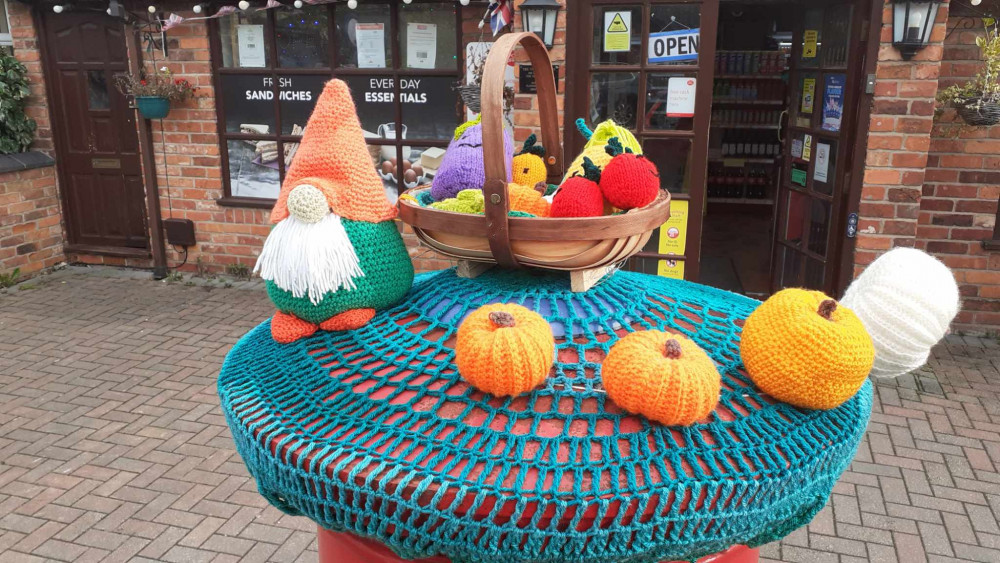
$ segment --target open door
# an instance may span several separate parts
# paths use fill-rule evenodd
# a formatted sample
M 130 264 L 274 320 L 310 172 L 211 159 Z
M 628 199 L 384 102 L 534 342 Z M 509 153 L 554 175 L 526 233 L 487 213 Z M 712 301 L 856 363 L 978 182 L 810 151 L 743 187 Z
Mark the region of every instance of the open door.
M 778 197 L 771 274 L 772 292 L 788 287 L 805 287 L 833 293 L 846 241 L 846 199 L 849 188 L 858 101 L 860 95 L 867 32 L 864 17 L 867 11 L 861 0 L 852 3 L 812 2 L 796 16 L 799 20 L 792 37 L 792 55 L 789 78 L 791 101 L 783 129 L 783 164 L 777 192 Z

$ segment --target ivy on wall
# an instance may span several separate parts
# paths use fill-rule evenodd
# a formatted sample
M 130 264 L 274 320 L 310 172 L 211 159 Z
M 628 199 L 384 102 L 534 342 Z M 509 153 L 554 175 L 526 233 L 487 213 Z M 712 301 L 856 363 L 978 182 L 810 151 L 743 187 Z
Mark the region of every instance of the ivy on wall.
M 0 52 L 0 154 L 19 153 L 27 151 L 33 139 L 36 126 L 36 122 L 25 114 L 25 104 L 30 92 L 28 82 L 26 77 L 27 71 L 23 64 L 7 52 Z

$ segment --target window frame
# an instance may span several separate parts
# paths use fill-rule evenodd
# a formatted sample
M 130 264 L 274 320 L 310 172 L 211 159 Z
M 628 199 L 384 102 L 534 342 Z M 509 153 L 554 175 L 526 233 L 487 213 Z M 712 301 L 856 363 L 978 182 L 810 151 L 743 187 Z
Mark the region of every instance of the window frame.
M 286 7 L 266 10 L 265 41 L 269 66 L 257 68 L 224 67 L 222 54 L 220 18 L 208 19 L 212 76 L 215 97 L 218 144 L 221 164 L 222 196 L 215 201 L 221 206 L 270 209 L 277 200 L 232 195 L 228 142 L 235 140 L 272 140 L 277 141 L 279 185 L 284 181 L 286 170 L 283 157 L 285 143 L 298 143 L 302 137 L 282 133 L 281 108 L 279 77 L 325 75 L 331 78 L 367 76 L 393 79 L 394 105 L 393 121 L 398 131 L 403 121 L 403 109 L 401 99 L 401 77 L 452 77 L 458 82 L 465 77 L 465 48 L 463 28 L 464 15 L 480 10 L 480 6 L 455 4 L 455 41 L 458 64 L 455 69 L 407 69 L 401 59 L 400 28 L 400 0 L 385 0 L 377 3 L 389 7 L 389 26 L 392 66 L 385 68 L 337 68 L 337 60 L 339 36 L 336 32 L 337 10 L 349 10 L 345 3 L 329 3 L 312 5 L 325 7 L 328 11 L 329 41 L 328 45 L 330 66 L 311 68 L 282 68 L 279 63 L 276 36 L 276 10 L 293 9 Z M 270 77 L 275 120 L 274 133 L 263 135 L 227 131 L 225 101 L 219 94 L 222 90 L 222 78 L 227 75 L 249 75 Z M 450 141 L 446 139 L 398 138 L 392 139 L 366 139 L 368 146 L 395 146 L 397 162 L 403 162 L 403 146 L 436 147 L 446 148 Z M 456 92 L 456 126 L 464 119 L 464 107 Z M 423 4 L 446 3 L 450 0 L 415 0 L 407 8 Z
M 6 26 L 7 32 L 0 32 L 0 49 L 9 49 L 11 53 L 13 49 L 12 33 L 11 31 L 10 20 L 8 11 L 7 0 L 0 0 L 0 6 L 2 6 L 2 14 L 3 22 Z

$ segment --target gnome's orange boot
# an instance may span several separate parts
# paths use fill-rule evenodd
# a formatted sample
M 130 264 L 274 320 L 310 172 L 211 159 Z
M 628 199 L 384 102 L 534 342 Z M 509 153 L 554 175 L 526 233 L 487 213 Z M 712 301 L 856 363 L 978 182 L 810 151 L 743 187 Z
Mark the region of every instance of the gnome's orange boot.
M 375 316 L 375 309 L 371 308 L 363 308 L 361 309 L 351 309 L 338 314 L 320 323 L 319 328 L 325 331 L 356 330 L 369 322 Z
M 296 316 L 278 311 L 272 318 L 271 323 L 271 333 L 275 341 L 284 344 L 290 343 L 312 335 L 318 330 L 319 326 L 300 319 Z

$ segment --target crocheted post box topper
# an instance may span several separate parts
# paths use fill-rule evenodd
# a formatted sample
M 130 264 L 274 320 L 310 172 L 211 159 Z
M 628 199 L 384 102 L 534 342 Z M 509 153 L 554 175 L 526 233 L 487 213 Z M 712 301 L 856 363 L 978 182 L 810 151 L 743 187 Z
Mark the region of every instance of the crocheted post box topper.
M 278 310 L 271 322 L 272 337 L 280 343 L 289 343 L 322 330 L 352 330 L 366 324 L 378 309 L 384 309 L 400 300 L 412 285 L 413 267 L 401 237 L 393 221 L 397 210 L 386 198 L 383 184 L 371 163 L 355 107 L 347 85 L 339 80 L 331 80 L 326 85 L 307 124 L 304 135 L 271 214 L 271 222 L 275 224 L 265 243 L 254 269 L 265 281 L 269 297 Z

